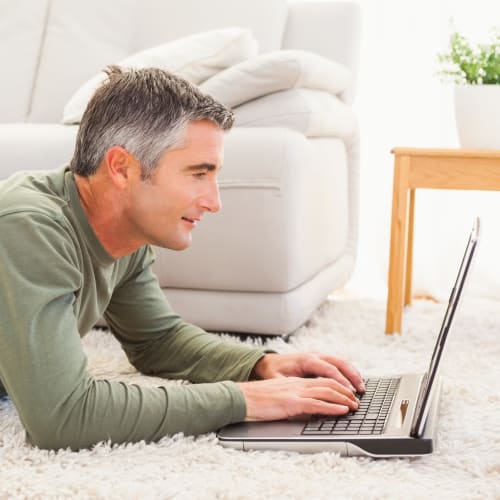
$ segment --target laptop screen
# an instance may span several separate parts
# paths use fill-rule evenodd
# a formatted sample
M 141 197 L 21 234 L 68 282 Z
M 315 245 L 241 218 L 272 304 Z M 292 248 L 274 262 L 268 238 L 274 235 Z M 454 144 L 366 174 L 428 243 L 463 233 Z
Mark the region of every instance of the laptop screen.
M 458 273 L 455 284 L 451 292 L 448 304 L 434 349 L 429 368 L 425 375 L 421 386 L 411 433 L 413 436 L 420 437 L 423 433 L 428 413 L 431 405 L 432 399 L 431 395 L 437 378 L 440 360 L 452 321 L 459 302 L 478 241 L 479 235 L 480 220 L 477 218 L 474 223 L 460 267 Z

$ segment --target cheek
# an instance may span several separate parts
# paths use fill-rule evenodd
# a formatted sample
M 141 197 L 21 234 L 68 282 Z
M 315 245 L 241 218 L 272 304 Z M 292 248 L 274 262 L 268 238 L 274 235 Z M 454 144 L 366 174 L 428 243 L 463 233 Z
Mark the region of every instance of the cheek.
M 179 188 L 173 192 L 170 193 L 170 197 L 168 199 L 168 203 L 173 210 L 185 211 L 187 209 L 196 205 L 197 201 L 200 196 L 200 189 L 196 186 L 188 185 L 190 186 L 179 186 Z
M 140 216 L 146 218 L 154 218 L 149 222 L 154 222 L 155 216 L 164 223 L 174 223 L 185 215 L 189 215 L 190 210 L 197 205 L 197 199 L 201 196 L 200 191 L 200 187 L 189 180 L 181 179 L 169 179 L 169 182 L 162 182 L 152 186 L 147 186 L 141 193 L 137 193 L 136 200 L 136 207 L 140 207 Z
M 135 195 L 132 200 L 133 205 L 131 209 L 136 215 L 138 220 L 137 222 L 141 224 L 148 225 L 155 224 L 161 216 L 167 209 L 167 201 L 168 199 L 161 191 L 150 186 L 135 193 Z
M 160 220 L 167 224 L 176 224 L 182 222 L 182 217 L 190 214 L 190 209 L 193 205 L 192 198 L 187 197 L 178 192 L 172 192 L 167 194 L 163 194 L 159 197 L 150 200 L 149 205 L 149 216 L 154 217 L 155 216 Z

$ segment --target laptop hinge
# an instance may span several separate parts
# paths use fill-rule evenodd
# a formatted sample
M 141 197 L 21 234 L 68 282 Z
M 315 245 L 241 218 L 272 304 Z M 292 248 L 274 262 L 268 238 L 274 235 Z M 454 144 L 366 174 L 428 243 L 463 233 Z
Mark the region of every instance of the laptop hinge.
M 423 377 L 420 386 L 419 390 L 415 409 L 411 426 L 411 430 L 410 435 L 413 437 L 422 437 L 418 433 L 417 425 L 418 423 L 420 414 L 424 409 L 423 401 L 428 380 L 428 372 L 426 372 Z

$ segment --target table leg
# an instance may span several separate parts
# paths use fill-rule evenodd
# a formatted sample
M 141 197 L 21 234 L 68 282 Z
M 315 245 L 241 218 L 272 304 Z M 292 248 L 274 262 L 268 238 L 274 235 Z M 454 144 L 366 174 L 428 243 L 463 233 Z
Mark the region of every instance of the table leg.
M 415 189 L 411 189 L 410 192 L 409 202 L 408 225 L 407 247 L 406 252 L 406 261 L 405 284 L 405 292 L 404 305 L 410 305 L 412 298 L 412 277 L 413 269 L 412 265 L 413 261 L 413 250 L 414 228 L 414 217 L 415 195 Z
M 408 181 L 409 159 L 406 155 L 401 157 L 396 155 L 394 167 L 393 196 L 391 230 L 390 255 L 389 263 L 388 292 L 386 322 L 386 333 L 391 334 L 396 332 L 401 333 L 404 274 L 408 202 Z

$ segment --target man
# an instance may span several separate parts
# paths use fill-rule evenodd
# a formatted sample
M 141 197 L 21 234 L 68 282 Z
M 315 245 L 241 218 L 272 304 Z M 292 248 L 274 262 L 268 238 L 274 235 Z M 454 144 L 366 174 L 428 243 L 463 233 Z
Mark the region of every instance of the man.
M 205 213 L 221 209 L 216 176 L 222 165 L 224 132 L 232 127 L 233 117 L 229 110 L 181 78 L 157 69 L 123 71 L 110 66 L 107 82 L 98 89 L 84 113 L 70 166 L 51 172 L 19 173 L 0 184 L 0 390 L 9 394 L 25 427 L 28 441 L 42 448 L 83 448 L 105 439 L 115 443 L 157 440 L 170 433 L 196 434 L 212 431 L 225 424 L 242 420 L 279 419 L 306 413 L 341 414 L 358 407 L 354 391 L 363 391 L 361 375 L 345 361 L 320 354 L 280 355 L 222 342 L 217 337 L 187 323 L 171 310 L 152 271 L 152 244 L 176 250 L 186 249 L 191 243 L 192 231 Z M 167 378 L 186 379 L 195 383 L 158 389 L 95 379 L 88 374 L 80 339 L 103 315 L 133 365 L 143 373 Z

